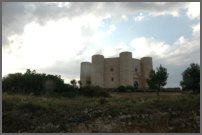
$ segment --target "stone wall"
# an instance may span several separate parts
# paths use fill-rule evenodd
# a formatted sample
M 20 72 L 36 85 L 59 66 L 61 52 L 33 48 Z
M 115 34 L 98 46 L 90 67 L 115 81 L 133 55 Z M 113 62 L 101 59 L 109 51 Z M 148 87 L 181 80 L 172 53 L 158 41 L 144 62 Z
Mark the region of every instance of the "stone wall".
M 133 77 L 131 71 L 132 71 L 131 67 L 132 61 L 132 53 L 130 52 L 124 52 L 120 53 L 119 61 L 120 71 L 120 85 L 122 86 L 126 86 L 133 85 L 132 78 Z
M 132 86 L 137 85 L 139 89 L 140 88 L 147 88 L 148 86 L 145 80 L 149 78 L 149 74 L 151 70 L 153 67 L 152 62 L 152 58 L 150 57 L 144 57 L 139 60 L 139 59 L 132 58 L 132 53 L 130 52 L 122 52 L 118 58 L 106 58 L 105 59 L 103 55 L 93 55 L 92 58 L 92 63 L 86 62 L 82 62 L 81 65 L 81 69 L 80 78 L 83 85 L 84 86 L 86 86 L 86 81 L 89 80 L 91 81 L 91 85 L 94 86 L 98 86 L 106 88 L 116 88 L 122 85 L 123 86 Z
M 119 87 L 119 71 L 120 73 L 119 68 L 119 58 L 107 58 L 105 59 L 104 70 L 104 87 L 109 88 L 115 88 Z
M 82 84 L 82 86 L 86 86 L 87 85 L 86 82 L 91 80 L 91 63 L 89 62 L 82 62 L 81 65 L 80 76 L 80 80 Z
M 96 86 L 104 87 L 104 56 L 102 55 L 93 55 L 92 58 L 91 74 L 91 85 Z

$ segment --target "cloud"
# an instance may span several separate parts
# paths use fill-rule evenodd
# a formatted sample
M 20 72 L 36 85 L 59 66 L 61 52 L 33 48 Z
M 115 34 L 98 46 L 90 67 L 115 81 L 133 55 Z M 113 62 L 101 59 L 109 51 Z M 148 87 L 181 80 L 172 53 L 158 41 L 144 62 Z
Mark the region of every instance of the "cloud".
M 170 46 L 164 43 L 165 42 L 155 40 L 154 38 L 150 38 L 140 37 L 141 38 L 137 38 L 133 39 L 130 43 L 130 47 L 131 45 L 134 49 L 134 51 L 133 52 L 135 57 L 140 57 L 138 58 L 146 56 L 155 55 L 162 57 L 165 55 L 166 49 L 167 51 L 169 47 Z
M 122 42 L 121 43 L 115 46 L 111 45 L 103 45 L 101 49 L 100 49 L 94 54 L 98 54 L 105 55 L 103 56 L 107 58 L 110 57 L 119 57 L 119 54 L 124 51 L 128 51 L 129 50 L 129 46 Z
M 193 36 L 199 38 L 200 36 L 200 21 L 199 23 L 192 26 L 193 31 L 192 34 Z
M 128 21 L 128 17 L 126 15 L 122 15 L 121 17 L 124 21 Z
M 109 31 L 108 29 L 106 33 L 108 34 L 112 34 L 111 33 L 116 30 L 116 26 L 114 25 L 110 25 L 109 27 Z
M 141 12 L 139 15 L 140 16 L 134 17 L 134 21 L 141 21 L 144 17 Z
M 166 44 L 165 42 L 152 38 L 141 37 L 133 39 L 130 43 L 130 46 L 133 47 L 133 55 L 138 58 L 146 56 L 151 56 L 157 58 L 158 60 L 162 59 L 164 63 L 171 64 L 179 66 L 182 65 L 186 65 L 193 62 L 199 62 L 200 60 L 200 37 L 199 39 L 200 31 L 200 23 L 197 24 L 192 26 L 192 33 L 193 37 L 191 39 L 187 39 L 184 37 L 183 36 L 179 37 L 177 41 L 176 41 L 172 44 Z
M 71 3 L 64 3 L 48 2 L 44 3 L 38 2 L 31 3 L 33 2 L 3 2 L 2 5 L 2 35 L 3 45 L 8 45 L 9 43 L 7 37 L 14 34 L 22 34 L 24 30 L 24 26 L 34 21 L 41 25 L 45 25 L 48 21 L 53 20 L 57 20 L 63 18 L 73 19 L 74 18 L 79 18 L 88 14 L 92 15 L 88 17 L 91 21 L 98 17 L 100 21 L 101 20 L 109 15 L 113 18 L 120 18 L 120 14 L 124 13 L 128 15 L 129 14 L 136 13 L 141 11 L 145 11 L 150 13 L 154 15 L 165 14 L 169 14 L 173 15 L 179 12 L 177 11 L 181 8 L 187 7 L 187 3 L 177 2 L 163 3 L 145 2 L 113 3 L 115 2 L 99 3 L 94 2 L 86 3 L 81 2 Z M 188 15 L 193 16 L 191 8 L 190 9 Z M 93 23 L 94 27 L 98 27 L 95 24 Z M 127 20 L 127 17 L 121 16 L 124 18 Z
M 188 4 L 187 9 L 188 7 L 187 13 L 186 13 L 189 18 L 192 19 L 199 19 L 200 17 L 200 2 L 192 2 Z

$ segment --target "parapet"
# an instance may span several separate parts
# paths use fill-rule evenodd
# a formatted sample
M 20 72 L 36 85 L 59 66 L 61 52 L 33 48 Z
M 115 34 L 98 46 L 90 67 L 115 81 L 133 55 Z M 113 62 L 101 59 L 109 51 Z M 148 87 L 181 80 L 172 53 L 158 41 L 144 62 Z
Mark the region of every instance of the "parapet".
M 152 60 L 152 57 L 142 57 L 141 60 L 147 60 L 145 59 Z
M 93 55 L 92 58 L 92 63 L 97 61 L 104 60 L 104 56 L 99 54 L 95 54 L 97 55 Z
M 124 51 L 126 52 L 122 52 L 118 55 L 121 57 L 131 57 L 132 59 L 132 52 Z
M 85 65 L 92 64 L 90 62 L 81 62 L 81 65 Z

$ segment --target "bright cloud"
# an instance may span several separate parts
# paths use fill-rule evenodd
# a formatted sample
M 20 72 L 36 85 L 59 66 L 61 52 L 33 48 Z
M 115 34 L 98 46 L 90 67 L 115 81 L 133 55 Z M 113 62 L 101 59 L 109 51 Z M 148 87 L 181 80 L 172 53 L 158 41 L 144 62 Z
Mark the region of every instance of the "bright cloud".
M 200 15 L 200 2 L 192 2 L 188 4 L 188 8 L 187 15 L 190 19 L 195 19 L 195 18 L 199 19 Z
M 110 25 L 109 28 L 109 30 L 105 33 L 109 34 L 113 33 L 112 32 L 116 30 L 116 26 L 114 25 Z
M 140 16 L 134 17 L 134 21 L 141 21 L 144 17 L 141 12 L 139 15 Z
M 122 15 L 121 17 L 123 20 L 128 21 L 128 17 L 126 15 Z
M 165 42 L 161 41 L 159 41 L 153 38 L 149 38 L 143 37 L 133 39 L 130 43 L 130 44 L 133 48 L 133 55 L 136 57 L 140 58 L 146 56 L 151 56 L 155 57 L 159 59 L 164 59 L 164 63 L 168 63 L 176 65 L 181 65 L 190 63 L 194 60 L 192 59 L 197 59 L 197 61 L 201 58 L 199 57 L 200 51 L 200 43 L 199 38 L 193 37 L 194 38 L 190 41 L 181 36 L 177 41 L 172 44 L 166 44 Z M 198 30 L 198 25 L 197 25 L 193 27 L 193 32 L 195 37 L 196 30 L 197 28 L 197 32 L 200 32 L 200 26 Z

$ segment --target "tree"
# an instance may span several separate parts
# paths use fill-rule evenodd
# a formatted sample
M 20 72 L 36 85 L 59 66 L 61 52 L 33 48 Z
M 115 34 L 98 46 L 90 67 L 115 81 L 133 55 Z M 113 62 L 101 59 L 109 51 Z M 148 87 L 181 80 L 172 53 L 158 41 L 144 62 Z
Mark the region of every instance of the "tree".
M 193 91 L 193 93 L 198 93 L 200 89 L 200 66 L 197 64 L 193 63 L 189 65 L 191 66 L 187 68 L 182 74 L 183 79 L 180 83 L 180 86 L 181 84 L 183 90 L 185 90 L 192 89 Z
M 76 88 L 77 81 L 74 79 L 69 82 L 74 86 L 72 87 Z
M 159 91 L 162 87 L 166 85 L 168 76 L 167 69 L 163 67 L 160 65 L 159 69 L 158 67 L 156 73 L 152 68 L 151 72 L 150 70 L 149 79 L 146 80 L 151 90 L 152 89 L 157 89 L 157 94 L 159 97 Z
M 82 87 L 82 83 L 79 79 L 78 83 L 80 88 Z

